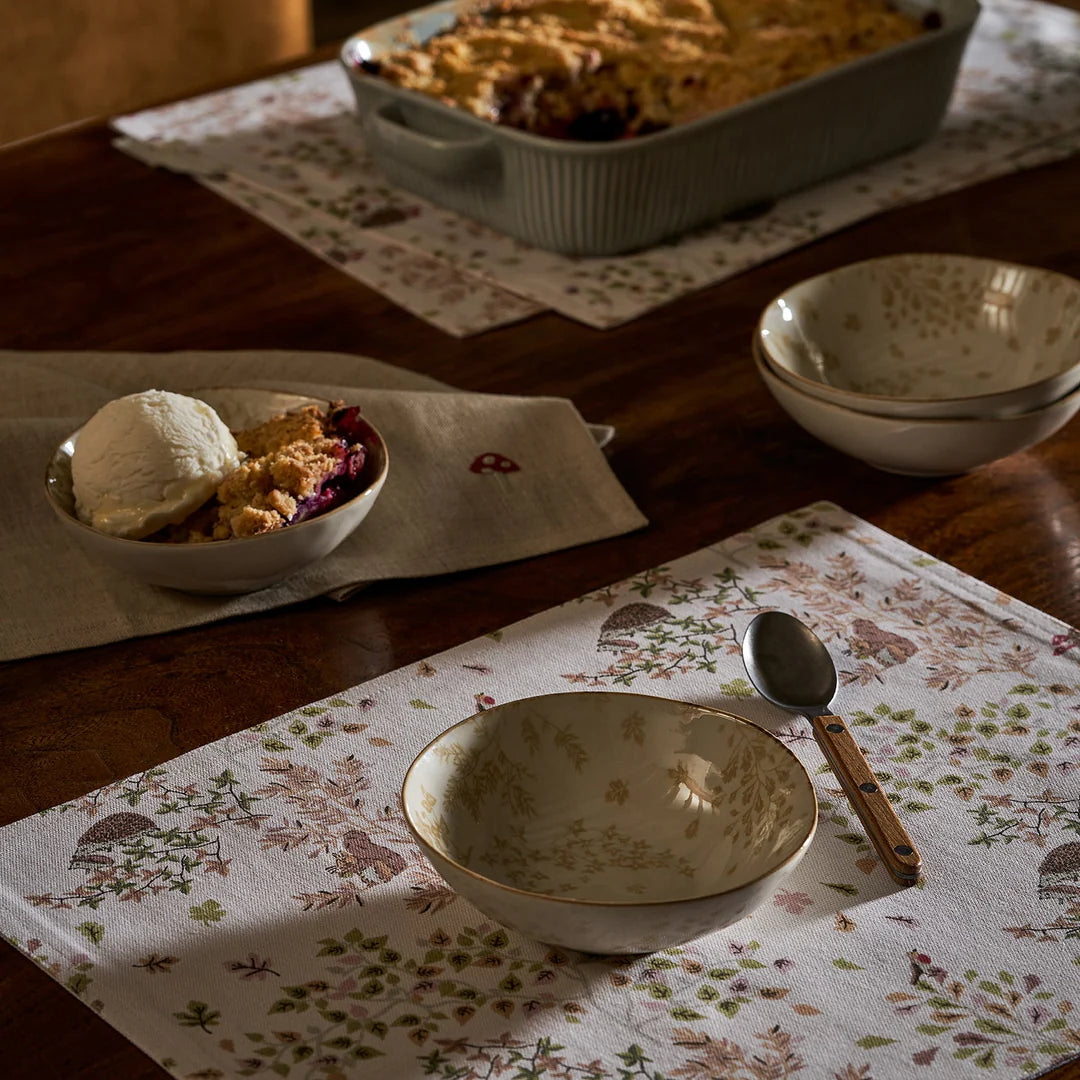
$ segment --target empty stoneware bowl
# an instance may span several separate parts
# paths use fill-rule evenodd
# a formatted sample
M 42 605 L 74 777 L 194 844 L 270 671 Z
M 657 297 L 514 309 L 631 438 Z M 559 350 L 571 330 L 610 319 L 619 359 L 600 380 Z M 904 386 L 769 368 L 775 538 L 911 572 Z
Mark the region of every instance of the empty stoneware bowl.
M 528 698 L 496 706 L 453 726 L 430 743 L 413 762 L 403 784 L 403 802 L 407 822 L 436 869 L 453 888 L 494 919 L 543 942 L 600 954 L 641 953 L 676 945 L 737 921 L 772 894 L 793 870 L 810 843 L 816 827 L 817 805 L 812 783 L 803 765 L 777 738 L 743 718 L 695 705 L 630 693 L 580 692 Z
M 875 415 L 840 406 L 803 391 L 780 377 L 765 362 L 757 346 L 752 350 L 758 372 L 774 399 L 800 426 L 826 444 L 883 471 L 926 477 L 960 474 L 1038 444 L 1061 428 L 1080 410 L 1080 388 L 1047 406 L 1025 413 L 1002 417 L 945 419 Z
M 385 483 L 389 462 L 386 445 L 374 427 L 362 420 L 363 440 L 367 454 L 361 475 L 362 489 L 349 500 L 328 511 L 282 528 L 250 537 L 193 543 L 125 539 L 94 529 L 77 518 L 72 487 L 71 461 L 81 432 L 75 431 L 57 448 L 47 466 L 45 484 L 47 500 L 66 529 L 95 559 L 144 583 L 200 594 L 240 594 L 274 585 L 336 549 L 365 519 Z M 209 403 L 232 431 L 256 425 L 275 415 L 314 403 L 327 410 L 330 402 L 295 394 L 251 388 L 219 388 L 187 392 Z
M 788 288 L 765 307 L 754 336 L 775 374 L 804 393 L 847 408 L 881 415 L 942 418 L 1006 416 L 1030 412 L 1055 402 L 1080 385 L 1080 281 L 1049 270 L 963 255 L 909 254 L 877 258 L 841 267 Z

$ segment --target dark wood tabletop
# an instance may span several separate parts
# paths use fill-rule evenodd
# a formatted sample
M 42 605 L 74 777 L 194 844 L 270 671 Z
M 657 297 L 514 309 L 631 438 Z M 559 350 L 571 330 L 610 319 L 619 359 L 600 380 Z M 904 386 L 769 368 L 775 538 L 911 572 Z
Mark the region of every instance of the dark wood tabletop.
M 750 332 L 764 304 L 786 285 L 837 265 L 873 255 L 918 250 L 997 256 L 1080 276 L 1080 157 L 1005 177 L 873 218 L 614 330 L 595 331 L 554 314 L 458 341 L 398 308 L 190 179 L 146 167 L 112 148 L 105 124 L 89 123 L 0 149 L 0 347 L 30 350 L 321 349 L 367 354 L 472 391 L 569 396 L 588 420 L 617 426 L 610 464 L 652 524 L 638 533 L 526 561 L 433 579 L 378 584 L 343 604 L 322 600 L 186 631 L 0 665 L 0 824 L 13 821 L 248 726 L 354 685 L 819 499 L 830 499 L 896 536 L 1073 625 L 1080 625 L 1080 420 L 1033 449 L 959 477 L 920 480 L 879 472 L 814 440 L 783 413 L 753 371 Z M 0 951 L 0 1038 L 7 1080 L 159 1080 L 167 1074 L 35 966 L 5 945 Z M 1080 1080 L 1080 1063 L 1053 1072 L 1054 1080 Z

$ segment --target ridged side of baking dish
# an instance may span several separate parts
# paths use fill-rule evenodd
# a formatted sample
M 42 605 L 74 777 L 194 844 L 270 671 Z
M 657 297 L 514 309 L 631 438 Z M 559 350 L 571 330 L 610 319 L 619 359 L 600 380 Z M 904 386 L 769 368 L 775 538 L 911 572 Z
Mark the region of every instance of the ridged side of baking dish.
M 476 8 L 469 0 L 445 0 L 354 34 L 344 46 L 340 57 L 352 84 L 368 148 L 391 183 L 533 245 L 566 254 L 609 255 L 651 246 L 748 206 L 764 202 L 919 144 L 934 134 L 947 108 L 967 41 L 980 9 L 978 0 L 913 0 L 902 7 L 916 14 L 939 13 L 941 28 L 700 119 L 645 136 L 597 144 L 547 138 L 500 126 L 359 69 L 359 60 L 377 60 L 409 40 L 422 41 L 452 24 L 458 12 Z

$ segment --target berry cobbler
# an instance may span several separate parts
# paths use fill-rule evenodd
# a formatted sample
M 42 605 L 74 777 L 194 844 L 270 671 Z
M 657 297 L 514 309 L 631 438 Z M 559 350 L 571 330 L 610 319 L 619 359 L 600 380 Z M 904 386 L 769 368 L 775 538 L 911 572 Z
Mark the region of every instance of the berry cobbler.
M 450 29 L 421 43 L 360 64 L 361 69 L 494 122 L 541 136 L 584 141 L 603 141 L 643 135 L 694 120 L 915 37 L 942 24 L 935 12 L 918 18 L 895 8 L 888 0 L 501 0 L 462 15 Z
M 203 542 L 255 536 L 300 522 L 349 501 L 367 485 L 363 474 L 367 453 L 363 440 L 373 437 L 373 431 L 360 416 L 358 407 L 344 407 L 339 401 L 326 413 L 314 405 L 275 416 L 261 425 L 234 433 L 243 458 L 238 466 L 223 479 L 212 498 L 186 520 L 149 538 L 174 542 Z

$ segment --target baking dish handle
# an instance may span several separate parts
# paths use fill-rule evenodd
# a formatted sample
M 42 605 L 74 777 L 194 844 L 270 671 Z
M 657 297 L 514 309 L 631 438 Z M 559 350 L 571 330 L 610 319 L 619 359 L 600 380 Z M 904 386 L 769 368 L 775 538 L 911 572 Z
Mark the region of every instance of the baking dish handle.
M 484 136 L 462 139 L 446 139 L 425 134 L 410 127 L 395 104 L 388 101 L 370 113 L 369 138 L 374 151 L 388 154 L 426 173 L 448 179 L 456 179 L 492 169 L 498 162 L 498 152 L 491 138 Z

